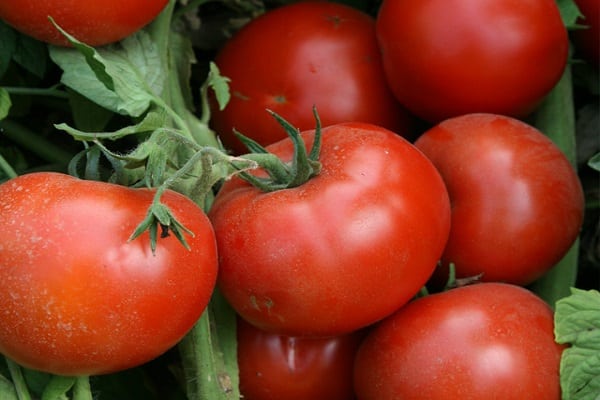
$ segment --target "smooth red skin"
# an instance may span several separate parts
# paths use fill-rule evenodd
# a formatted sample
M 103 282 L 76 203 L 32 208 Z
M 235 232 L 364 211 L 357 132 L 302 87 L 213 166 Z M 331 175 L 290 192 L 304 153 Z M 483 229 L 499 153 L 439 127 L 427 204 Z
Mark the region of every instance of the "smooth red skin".
M 518 120 L 503 116 L 487 114 L 471 114 L 447 120 L 428 130 L 415 142 L 415 146 L 425 153 L 441 173 L 448 190 L 452 206 L 452 221 L 450 235 L 442 257 L 443 265 L 455 264 L 457 277 L 467 277 L 483 273 L 483 281 L 502 281 L 523 285 L 530 283 L 541 276 L 563 257 L 579 234 L 583 218 L 584 202 L 582 188 L 576 172 L 560 149 L 538 130 Z M 445 278 L 447 269 L 442 269 Z
M 346 123 L 324 128 L 321 152 L 322 172 L 297 188 L 264 193 L 236 177 L 226 182 L 217 195 L 209 214 L 215 230 L 220 256 L 219 286 L 229 302 L 244 319 L 264 330 L 292 336 L 331 336 L 345 334 L 370 324 L 390 314 L 411 299 L 431 275 L 447 240 L 450 214 L 448 195 L 439 174 L 428 160 L 407 141 L 390 131 L 370 124 Z M 267 147 L 285 160 L 291 158 L 292 146 L 289 138 Z M 302 134 L 309 149 L 312 143 L 313 132 L 309 131 Z
M 316 106 L 324 125 L 354 121 L 372 123 L 392 130 L 403 136 L 411 135 L 413 118 L 395 100 L 385 80 L 375 33 L 375 19 L 357 10 L 337 3 L 303 1 L 275 9 L 252 21 L 230 39 L 216 56 L 215 61 L 223 75 L 230 78 L 231 100 L 223 111 L 219 111 L 213 100 L 211 123 L 227 148 L 238 154 L 247 153 L 246 149 L 233 133 L 234 128 L 264 145 L 270 144 L 286 137 L 285 133 L 277 123 L 265 110 L 270 109 L 281 115 L 294 126 L 302 130 L 314 129 L 314 119 L 310 109 Z
M 47 18 L 51 16 L 61 28 L 79 40 L 91 46 L 99 46 L 118 41 L 137 31 L 154 19 L 167 4 L 168 0 L 98 0 L 82 2 L 75 0 L 2 0 L 0 4 L 0 18 L 19 31 L 41 41 L 57 45 L 65 46 L 70 45 L 68 41 Z
M 600 66 L 600 1 L 596 0 L 574 0 L 583 16 L 577 20 L 578 24 L 586 26 L 586 29 L 578 30 L 573 30 L 571 33 L 574 43 L 577 49 L 585 59 L 597 68 Z
M 152 255 L 147 232 L 133 241 L 127 241 L 137 225 L 143 220 L 155 192 L 144 189 L 133 189 L 101 182 L 85 181 L 61 174 L 44 172 L 25 175 L 0 185 L 0 283 L 0 352 L 26 367 L 62 375 L 95 375 L 129 368 L 153 359 L 175 345 L 193 325 L 207 305 L 216 281 L 217 267 L 216 244 L 211 226 L 205 214 L 192 201 L 177 193 L 168 191 L 161 198 L 180 222 L 194 232 L 195 236 L 185 236 L 191 251 L 186 250 L 172 234 L 166 238 L 159 238 L 156 254 Z
M 307 338 L 283 336 L 262 331 L 240 319 L 237 326 L 238 349 L 238 363 L 240 375 L 240 390 L 245 400 L 354 400 L 352 381 L 354 357 L 363 336 L 363 332 L 355 332 L 347 335 L 328 338 Z
M 497 283 L 480 283 L 424 297 L 410 303 L 377 326 L 362 343 L 357 354 L 354 373 L 355 391 L 359 400 L 455 400 L 481 400 L 500 399 L 507 400 L 560 400 L 559 367 L 562 347 L 554 342 L 552 311 L 547 304 L 526 289 L 513 285 Z
M 376 26 L 377 37 L 381 47 L 384 70 L 391 89 L 398 100 L 416 115 L 431 122 L 437 122 L 450 117 L 477 112 L 495 113 L 521 117 L 530 113 L 559 80 L 566 65 L 569 44 L 567 34 L 554 0 L 428 0 L 412 1 L 384 0 L 379 10 Z

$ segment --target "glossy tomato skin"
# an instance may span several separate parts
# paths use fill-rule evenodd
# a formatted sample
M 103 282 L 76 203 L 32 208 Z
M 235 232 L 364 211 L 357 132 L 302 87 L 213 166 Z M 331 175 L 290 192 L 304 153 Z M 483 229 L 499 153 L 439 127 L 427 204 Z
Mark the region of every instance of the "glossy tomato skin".
M 448 189 L 452 206 L 452 225 L 449 238 L 442 259 L 444 267 L 454 262 L 458 278 L 482 274 L 483 281 L 500 281 L 525 285 L 540 277 L 564 256 L 579 234 L 583 218 L 584 203 L 581 185 L 576 172 L 560 149 L 534 127 L 509 117 L 489 114 L 469 114 L 444 121 L 426 132 L 415 142 L 415 146 L 425 153 L 441 173 Z
M 68 41 L 47 18 L 51 16 L 61 28 L 79 40 L 91 46 L 100 46 L 120 40 L 140 29 L 154 19 L 167 4 L 167 0 L 130 0 L 126 1 L 112 0 L 101 0 L 82 2 L 74 0 L 48 0 L 44 1 L 30 0 L 5 0 L 0 3 L 0 18 L 19 31 L 47 43 L 64 46 L 68 45 Z
M 229 40 L 216 56 L 215 61 L 223 75 L 229 77 L 232 97 L 225 109 L 220 112 L 213 101 L 211 124 L 228 148 L 239 154 L 248 152 L 233 134 L 233 128 L 265 145 L 284 139 L 286 134 L 265 110 L 270 109 L 281 115 L 297 128 L 304 130 L 314 128 L 314 120 L 310 110 L 316 105 L 324 125 L 354 121 L 371 123 L 382 126 L 403 135 L 411 135 L 412 118 L 394 98 L 385 80 L 375 34 L 374 20 L 371 16 L 344 5 L 330 2 L 301 1 L 272 10 L 250 22 Z
M 577 23 L 586 27 L 585 29 L 571 31 L 572 37 L 577 50 L 584 59 L 597 68 L 600 67 L 600 1 L 596 0 L 574 0 L 581 13 L 582 17 L 578 19 Z
M 260 330 L 240 319 L 237 326 L 238 348 L 238 361 L 240 376 L 240 390 L 245 400 L 353 400 L 353 367 L 355 355 L 363 335 L 361 331 L 346 335 L 326 338 L 308 338 L 283 336 Z
M 390 131 L 370 124 L 346 123 L 324 127 L 320 159 L 322 166 L 321 173 L 299 187 L 264 193 L 236 177 L 226 182 L 217 195 L 209 214 L 215 230 L 220 256 L 219 286 L 229 302 L 244 319 L 264 330 L 292 336 L 331 336 L 345 334 L 370 324 L 390 314 L 416 294 L 433 271 L 447 239 L 450 213 L 448 195 L 439 174 L 427 159 L 407 141 Z M 268 146 L 269 150 L 286 161 L 292 157 L 292 141 L 286 139 Z M 314 131 L 305 131 L 302 135 L 309 149 L 312 144 Z
M 479 283 L 424 297 L 410 303 L 385 320 L 372 331 L 363 342 L 357 354 L 355 366 L 355 391 L 359 400 L 488 400 L 492 399 L 513 400 L 560 400 L 559 367 L 562 347 L 554 342 L 553 325 L 553 314 L 549 306 L 532 293 L 519 286 L 499 283 Z
M 567 33 L 554 0 L 535 0 L 531 1 L 511 0 L 384 0 L 379 10 L 376 27 L 377 37 L 381 47 L 384 70 L 391 89 L 399 101 L 416 115 L 431 122 L 438 122 L 446 118 L 474 112 L 486 112 L 521 117 L 530 113 L 559 80 L 566 65 L 569 47 Z
M 24 175 L 0 185 L 0 280 L 2 284 L 0 293 L 0 352 L 27 367 L 62 375 L 87 375 L 107 373 L 132 367 L 153 359 L 177 343 L 198 319 L 208 302 L 216 281 L 217 267 L 216 243 L 211 225 L 202 210 L 190 200 L 175 192 L 167 191 L 161 199 L 172 211 L 174 216 L 196 235 L 186 237 L 191 250 L 186 250 L 173 235 L 158 240 L 156 252 L 152 255 L 147 232 L 133 241 L 127 241 L 137 225 L 143 220 L 154 195 L 153 190 L 132 189 L 107 183 L 80 180 L 63 174 L 43 172 Z

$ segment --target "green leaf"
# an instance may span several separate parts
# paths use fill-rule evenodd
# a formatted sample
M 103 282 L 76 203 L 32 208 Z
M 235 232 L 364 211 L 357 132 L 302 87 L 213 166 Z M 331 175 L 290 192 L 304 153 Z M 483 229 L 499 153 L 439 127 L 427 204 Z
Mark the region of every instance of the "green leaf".
M 50 53 L 52 60 L 64 70 L 61 82 L 101 106 L 116 113 L 137 117 L 143 114 L 158 95 L 162 93 L 165 79 L 160 57 L 154 44 L 147 33 L 142 30 L 116 44 L 95 49 L 83 44 L 78 44 L 75 49 L 51 46 Z
M 600 171 L 600 153 L 596 153 L 595 155 L 590 158 L 588 162 L 588 166 L 598 171 Z
M 19 400 L 17 394 L 16 390 L 12 382 L 2 375 L 0 375 L 0 399 L 7 400 Z
M 48 50 L 45 43 L 44 43 L 22 34 L 17 35 L 17 46 L 13 54 L 13 60 L 31 73 L 40 78 L 44 77 L 47 67 Z
M 9 26 L 0 19 L 0 38 L 3 38 L 0 41 L 0 77 L 2 77 L 7 70 L 14 53 L 17 47 L 18 36 L 14 29 Z
M 41 400 L 68 400 L 67 394 L 71 389 L 76 381 L 76 377 L 70 377 L 60 376 L 56 375 L 51 378 L 42 395 Z
M 571 28 L 575 26 L 577 18 L 582 15 L 581 14 L 576 4 L 573 0 L 557 0 L 557 5 L 560 11 L 562 19 L 564 24 L 567 28 Z
M 228 83 L 230 80 L 229 78 L 221 75 L 219 69 L 215 63 L 211 61 L 210 66 L 210 71 L 207 79 L 207 83 L 210 88 L 214 91 L 217 102 L 220 110 L 223 110 L 226 106 L 230 99 L 230 92 Z
M 104 129 L 114 114 L 110 111 L 98 105 L 75 91 L 68 89 L 69 103 L 72 115 L 76 128 L 83 131 L 92 132 L 97 132 Z
M 560 376 L 563 400 L 596 400 L 600 390 L 600 293 L 596 290 L 584 290 L 572 288 L 571 295 L 560 300 L 556 303 L 555 322 L 555 336 L 558 343 L 571 345 L 563 351 L 560 368 Z
M 166 119 L 165 115 L 163 113 L 155 111 L 149 111 L 139 123 L 125 127 L 115 131 L 103 132 L 89 132 L 76 129 L 64 123 L 54 125 L 56 129 L 65 131 L 71 135 L 75 140 L 89 141 L 103 139 L 116 140 L 131 135 L 151 132 L 164 126 Z
M 1 120 L 7 117 L 12 104 L 10 97 L 10 96 L 7 90 L 1 87 L 0 88 L 0 120 Z

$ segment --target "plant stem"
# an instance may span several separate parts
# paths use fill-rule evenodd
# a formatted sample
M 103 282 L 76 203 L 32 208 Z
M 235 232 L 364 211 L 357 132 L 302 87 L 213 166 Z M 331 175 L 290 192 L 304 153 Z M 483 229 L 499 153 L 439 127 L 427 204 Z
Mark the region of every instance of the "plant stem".
M 9 371 L 19 400 L 31 400 L 31 396 L 19 365 L 7 357 L 5 357 L 6 362 L 8 366 Z
M 14 178 L 18 176 L 16 172 L 12 167 L 0 153 L 0 169 L 5 173 L 8 178 Z
M 78 376 L 73 387 L 73 400 L 92 400 L 93 398 L 90 385 L 89 378 L 88 376 Z
M 45 96 L 54 97 L 62 99 L 69 99 L 69 94 L 65 91 L 53 88 L 40 88 L 18 87 L 8 87 L 4 86 L 3 88 L 11 95 L 39 96 Z
M 10 120 L 5 119 L 0 122 L 0 133 L 12 141 L 20 145 L 48 162 L 63 165 L 67 165 L 73 156 L 70 152 L 64 150 L 52 142 L 41 137 L 22 125 Z

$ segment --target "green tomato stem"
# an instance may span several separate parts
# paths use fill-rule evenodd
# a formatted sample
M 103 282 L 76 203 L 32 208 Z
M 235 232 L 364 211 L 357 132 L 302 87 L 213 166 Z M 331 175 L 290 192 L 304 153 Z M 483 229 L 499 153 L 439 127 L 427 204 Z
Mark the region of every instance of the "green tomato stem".
M 21 125 L 11 120 L 5 119 L 0 122 L 0 133 L 12 141 L 25 148 L 50 163 L 67 166 L 74 155 L 67 151 L 52 142 L 43 138 Z
M 26 383 L 20 366 L 16 363 L 7 357 L 4 357 L 8 366 L 9 371 L 19 400 L 31 400 L 32 398 L 30 394 Z

